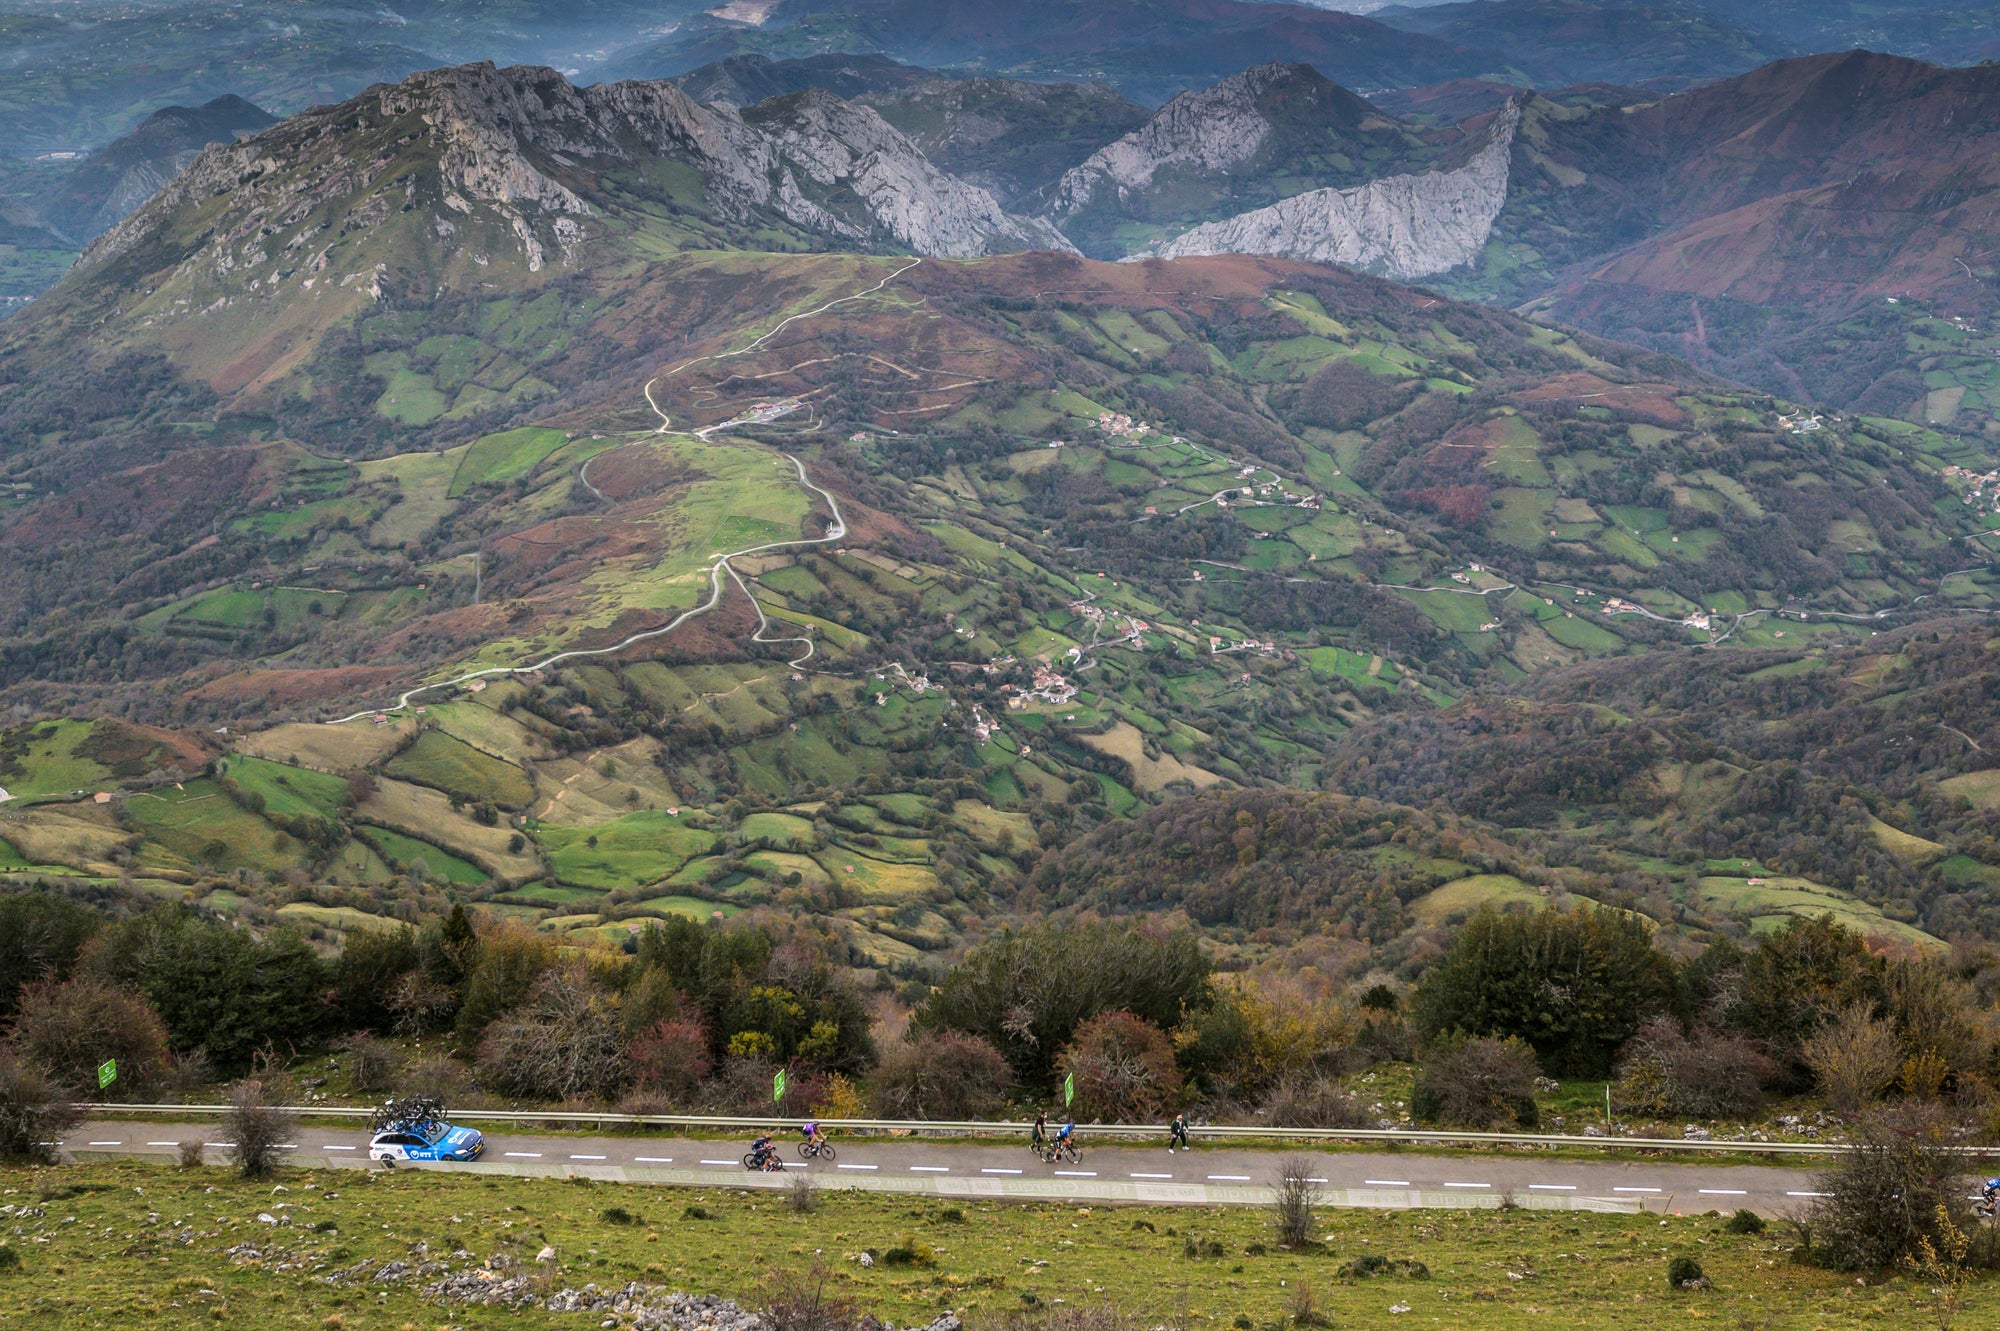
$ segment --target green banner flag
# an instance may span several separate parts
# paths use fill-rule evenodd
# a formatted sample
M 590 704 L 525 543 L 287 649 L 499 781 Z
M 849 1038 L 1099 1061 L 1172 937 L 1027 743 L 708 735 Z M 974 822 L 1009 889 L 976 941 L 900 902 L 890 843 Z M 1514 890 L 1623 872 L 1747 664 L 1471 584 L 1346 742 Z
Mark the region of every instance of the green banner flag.
M 786 1072 L 781 1069 L 775 1074 L 773 1082 L 773 1095 L 774 1103 L 782 1101 L 785 1094 L 787 1083 Z
M 98 1067 L 97 1071 L 99 1088 L 103 1089 L 109 1086 L 117 1077 L 117 1061 L 113 1059 L 105 1062 Z
M 1073 1073 L 1065 1077 L 1064 1092 L 1064 1104 L 1067 1109 L 1073 1102 L 1075 1090 Z

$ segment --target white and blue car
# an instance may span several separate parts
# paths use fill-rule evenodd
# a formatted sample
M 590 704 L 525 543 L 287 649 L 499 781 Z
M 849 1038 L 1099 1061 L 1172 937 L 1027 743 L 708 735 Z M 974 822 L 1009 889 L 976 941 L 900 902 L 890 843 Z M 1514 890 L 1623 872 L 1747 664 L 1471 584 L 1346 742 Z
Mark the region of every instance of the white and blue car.
M 485 1149 L 484 1135 L 475 1129 L 455 1127 L 440 1119 L 393 1123 L 377 1131 L 372 1138 L 369 1148 L 370 1158 L 389 1167 L 400 1161 L 423 1162 L 468 1162 L 478 1159 Z

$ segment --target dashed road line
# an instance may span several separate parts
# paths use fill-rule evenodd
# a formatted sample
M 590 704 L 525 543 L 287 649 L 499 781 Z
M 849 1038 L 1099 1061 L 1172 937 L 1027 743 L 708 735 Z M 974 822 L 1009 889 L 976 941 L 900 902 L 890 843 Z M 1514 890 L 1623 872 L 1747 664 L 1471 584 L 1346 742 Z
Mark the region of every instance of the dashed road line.
M 1093 1178 L 1097 1176 L 1096 1171 L 1075 1171 L 1057 1170 L 1053 1173 L 1058 1177 L 1087 1178 Z
M 151 1147 L 177 1147 L 181 1143 L 172 1141 L 150 1141 L 145 1144 Z M 353 1148 L 344 1148 L 348 1150 Z
M 602 1161 L 606 1159 L 606 1156 L 601 1154 L 571 1154 L 568 1159 L 583 1161 Z
M 659 1163 L 663 1164 L 672 1163 L 673 1158 L 638 1156 L 634 1158 L 636 1163 Z
M 1697 1194 L 1702 1195 L 1735 1196 L 1747 1196 L 1747 1190 L 1725 1189 L 1699 1189 Z
M 112 1141 L 98 1141 L 94 1140 L 87 1144 L 91 1146 L 118 1146 L 123 1144 L 122 1140 Z
M 1482 1182 L 1445 1182 L 1442 1186 L 1447 1189 L 1488 1189 L 1492 1185 Z
M 700 1163 L 704 1165 L 717 1165 L 726 1166 L 739 1164 L 739 1161 L 729 1160 L 701 1159 Z
M 1613 1186 L 1613 1192 L 1657 1194 L 1662 1191 L 1659 1187 L 1629 1186 Z
M 981 1169 L 981 1174 L 998 1175 L 1021 1175 L 1024 1170 L 1017 1168 L 1003 1168 L 985 1167 Z
M 1820 1198 L 1827 1197 L 1831 1195 L 1826 1193 L 1807 1191 L 1789 1191 L 1785 1194 L 1789 1197 L 1808 1198 Z
M 543 1158 L 540 1152 L 526 1152 L 510 1151 L 504 1153 L 507 1158 L 536 1159 Z
M 1413 1186 L 1409 1180 L 1366 1179 L 1364 1182 L 1365 1186 L 1392 1187 L 1400 1187 L 1405 1188 Z
M 835 1167 L 840 1170 L 869 1171 L 877 1170 L 880 1166 L 873 1164 L 839 1164 Z
M 1251 1176 L 1243 1175 L 1207 1175 L 1208 1181 L 1249 1182 Z
M 357 1147 L 350 1145 L 327 1145 L 320 1148 L 324 1151 L 333 1152 L 352 1152 L 357 1150 Z
M 1567 1191 L 1572 1192 L 1578 1190 L 1575 1185 L 1529 1184 L 1530 1190 L 1558 1191 Z
M 1165 1174 L 1159 1173 L 1139 1173 L 1135 1172 L 1129 1176 L 1135 1179 L 1160 1180 L 1171 1180 L 1174 1176 L 1169 1173 Z
M 946 1173 L 949 1172 L 949 1167 L 941 1166 L 911 1166 L 908 1171 L 913 1172 Z

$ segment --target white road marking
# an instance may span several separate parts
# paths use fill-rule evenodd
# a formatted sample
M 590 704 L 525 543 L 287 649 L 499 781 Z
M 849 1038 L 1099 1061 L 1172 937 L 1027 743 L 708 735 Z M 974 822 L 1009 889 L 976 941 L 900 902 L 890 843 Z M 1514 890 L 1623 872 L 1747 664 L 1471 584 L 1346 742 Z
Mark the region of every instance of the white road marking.
M 230 1142 L 205 1142 L 204 1146 L 208 1148 L 231 1149 L 235 1149 L 236 1143 Z
M 835 1167 L 841 1170 L 857 1170 L 870 1171 L 877 1170 L 880 1166 L 872 1164 L 840 1164 Z
M 87 1144 L 91 1146 L 118 1146 L 123 1144 L 122 1140 L 104 1141 L 99 1141 L 93 1140 Z
M 940 1173 L 949 1172 L 949 1167 L 939 1166 L 911 1166 L 909 1172 L 935 1172 Z
M 1614 1186 L 1613 1192 L 1636 1193 L 1658 1193 L 1662 1190 L 1657 1187 L 1629 1186 Z
M 639 1156 L 635 1158 L 635 1162 L 642 1163 L 672 1163 L 672 1158 L 651 1157 Z
M 1818 1198 L 1830 1196 L 1830 1194 L 1806 1191 L 1789 1191 L 1785 1194 L 1790 1197 Z
M 1096 1171 L 1077 1171 L 1055 1170 L 1055 1175 L 1059 1177 L 1097 1177 Z
M 790 1169 L 808 1169 L 810 1164 L 802 1162 L 781 1162 L 783 1168 Z
M 1210 1175 L 1206 1177 L 1211 1181 L 1239 1181 L 1246 1182 L 1250 1181 L 1250 1176 L 1236 1175 Z
M 1445 1182 L 1442 1186 L 1447 1189 L 1486 1189 L 1491 1187 L 1489 1183 L 1477 1182 Z
M 519 1152 L 511 1151 L 504 1153 L 507 1158 L 519 1158 L 530 1159 L 541 1158 L 541 1153 Z
M 702 1159 L 700 1163 L 707 1165 L 720 1165 L 725 1166 L 738 1164 L 738 1161 L 728 1160 Z
M 1330 1184 L 1330 1179 L 1321 1177 L 1309 1177 L 1305 1180 L 1310 1183 L 1321 1184 Z
M 601 1154 L 573 1154 L 568 1157 L 573 1160 L 601 1161 L 607 1158 Z
M 357 1147 L 350 1145 L 327 1145 L 322 1147 L 322 1151 L 336 1151 L 351 1152 L 357 1150 Z
M 981 1174 L 1006 1175 L 1021 1175 L 1023 1171 L 1017 1168 L 1003 1168 L 985 1167 L 981 1169 Z
M 1748 1190 L 1716 1189 L 1698 1189 L 1698 1195 L 1707 1195 L 1746 1196 Z
M 1576 1191 L 1576 1185 L 1529 1184 L 1530 1190 Z
M 161 1146 L 176 1147 L 180 1145 L 180 1142 L 168 1141 L 149 1141 L 146 1145 L 157 1147 Z M 343 1148 L 347 1150 L 353 1148 Z
M 1395 1187 L 1408 1187 L 1412 1186 L 1409 1180 L 1393 1180 L 1367 1179 L 1363 1182 L 1368 1186 Z
M 1174 1176 L 1169 1173 L 1164 1174 L 1160 1173 L 1133 1173 L 1129 1176 L 1136 1179 L 1167 1180 L 1171 1180 Z

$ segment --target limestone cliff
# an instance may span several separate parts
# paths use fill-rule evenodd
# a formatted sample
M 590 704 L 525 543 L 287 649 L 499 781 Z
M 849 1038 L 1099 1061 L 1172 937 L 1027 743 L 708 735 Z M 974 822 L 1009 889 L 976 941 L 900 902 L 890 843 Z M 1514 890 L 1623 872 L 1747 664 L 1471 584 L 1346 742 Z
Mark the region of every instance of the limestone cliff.
M 1483 249 L 1506 200 L 1513 140 L 1520 121 L 1520 105 L 1511 102 L 1493 121 L 1487 143 L 1462 168 L 1389 176 L 1353 188 L 1313 190 L 1224 220 L 1199 225 L 1156 247 L 1151 253 L 1168 258 L 1225 253 L 1251 253 L 1337 263 L 1405 280 L 1425 278 L 1473 261 Z

